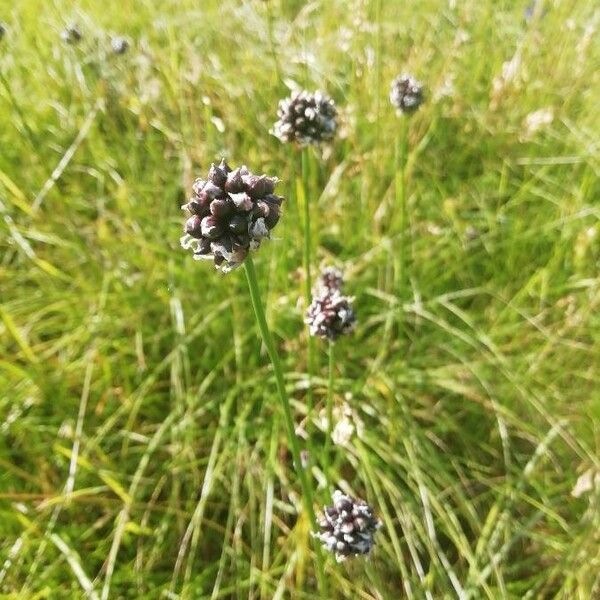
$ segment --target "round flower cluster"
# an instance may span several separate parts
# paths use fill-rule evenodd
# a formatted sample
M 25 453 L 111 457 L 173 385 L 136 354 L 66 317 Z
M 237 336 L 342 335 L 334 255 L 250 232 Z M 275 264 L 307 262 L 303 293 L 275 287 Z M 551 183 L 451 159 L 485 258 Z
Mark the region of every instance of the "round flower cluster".
M 352 306 L 353 299 L 342 294 L 343 277 L 340 271 L 334 268 L 328 268 L 323 271 L 315 291 L 312 302 L 308 308 L 305 321 L 309 326 L 309 330 L 311 335 L 328 339 L 334 341 L 341 335 L 349 333 L 354 327 L 356 319 Z
M 366 502 L 343 494 L 339 489 L 333 493 L 333 505 L 325 508 L 323 514 L 319 520 L 320 531 L 314 535 L 319 539 L 327 550 L 334 553 L 339 563 L 350 556 L 364 555 L 369 554 L 374 544 L 374 535 L 381 526 L 381 522 L 376 518 L 372 509 Z
M 280 100 L 277 114 L 279 119 L 274 125 L 271 133 L 285 143 L 295 142 L 303 146 L 331 140 L 334 136 L 337 128 L 337 111 L 333 99 L 320 91 L 312 93 L 305 90 L 295 92 L 288 98 Z
M 208 174 L 207 180 L 197 179 L 193 185 L 193 196 L 182 208 L 191 214 L 184 227 L 185 234 L 181 239 L 182 248 L 192 248 L 195 259 L 212 259 L 217 269 L 228 272 L 238 267 L 244 261 L 249 251 L 258 248 L 262 240 L 270 237 L 270 232 L 280 219 L 280 208 L 283 198 L 273 194 L 277 178 L 252 174 L 245 165 L 232 171 L 223 159 L 218 166 L 212 165 Z
M 423 102 L 424 96 L 422 84 L 409 74 L 402 74 L 392 81 L 390 96 L 390 102 L 396 108 L 399 113 L 409 114 L 415 112 Z
M 124 37 L 120 36 L 116 36 L 111 39 L 111 48 L 113 53 L 118 55 L 125 54 L 129 48 L 129 41 Z

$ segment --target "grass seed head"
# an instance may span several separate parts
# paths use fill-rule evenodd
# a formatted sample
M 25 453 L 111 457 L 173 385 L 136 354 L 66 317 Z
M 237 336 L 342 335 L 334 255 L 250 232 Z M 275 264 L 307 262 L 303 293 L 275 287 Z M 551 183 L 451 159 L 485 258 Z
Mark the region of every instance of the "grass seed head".
M 324 548 L 335 554 L 337 561 L 340 562 L 351 556 L 368 555 L 374 544 L 374 535 L 381 525 L 380 521 L 375 517 L 373 509 L 363 500 L 353 498 L 344 494 L 339 489 L 333 493 L 333 505 L 325 507 L 322 515 L 319 520 L 320 531 L 314 536 L 322 542 Z
M 278 119 L 270 132 L 284 143 L 296 143 L 302 146 L 313 145 L 332 140 L 337 129 L 337 111 L 334 101 L 327 95 L 320 91 L 312 93 L 305 90 L 295 92 L 289 97 L 280 101 L 277 114 Z
M 401 74 L 392 81 L 390 93 L 390 102 L 396 109 L 399 114 L 410 114 L 416 111 L 422 103 L 424 99 L 423 87 L 420 82 L 410 75 L 406 74 Z
M 223 159 L 219 165 L 212 164 L 206 180 L 197 179 L 193 185 L 193 194 L 188 203 L 181 207 L 191 215 L 184 225 L 185 234 L 181 239 L 181 243 L 184 248 L 191 248 L 195 259 L 211 259 L 219 271 L 228 272 L 240 266 L 247 256 L 249 251 L 257 249 L 263 239 L 270 237 L 270 232 L 276 225 L 279 220 L 283 198 L 273 194 L 277 178 L 264 175 L 255 175 L 245 166 L 232 170 Z

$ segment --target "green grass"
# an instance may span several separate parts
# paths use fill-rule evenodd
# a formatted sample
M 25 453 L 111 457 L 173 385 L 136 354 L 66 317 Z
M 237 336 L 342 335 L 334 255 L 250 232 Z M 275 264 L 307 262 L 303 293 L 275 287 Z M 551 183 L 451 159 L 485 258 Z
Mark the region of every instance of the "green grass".
M 371 559 L 325 564 L 331 598 L 529 598 L 591 599 L 600 595 L 600 489 L 572 496 L 577 477 L 600 470 L 600 290 L 599 17 L 592 1 L 546 0 L 544 17 L 524 22 L 524 1 L 285 0 L 182 0 L 119 2 L 22 0 L 0 10 L 9 30 L 0 45 L 0 593 L 7 598 L 317 598 L 315 550 L 294 471 L 272 371 L 255 324 L 243 270 L 223 276 L 179 249 L 183 204 L 193 180 L 220 158 L 280 177 L 279 193 L 286 196 L 284 219 L 254 258 L 299 431 L 310 435 L 317 508 L 330 500 L 334 484 L 371 502 L 384 524 Z M 307 333 L 302 321 L 304 306 L 301 156 L 268 134 L 288 82 L 329 91 L 344 113 L 342 131 L 329 152 L 310 156 L 313 275 L 322 263 L 343 266 L 360 325 L 335 348 L 334 413 L 347 403 L 359 428 L 346 447 L 333 446 L 333 461 L 324 455 L 328 388 L 327 345 L 316 341 L 313 383 L 314 409 L 307 420 Z M 396 203 L 395 150 L 403 126 L 386 99 L 390 80 L 405 69 L 427 84 L 428 101 L 409 121 L 404 213 Z M 107 31 L 130 36 L 131 52 L 119 58 L 105 53 Z M 59 30 L 74 18 L 86 36 L 77 48 L 61 44 Z M 553 109 L 553 121 L 534 133 L 526 131 L 526 116 L 545 107 Z

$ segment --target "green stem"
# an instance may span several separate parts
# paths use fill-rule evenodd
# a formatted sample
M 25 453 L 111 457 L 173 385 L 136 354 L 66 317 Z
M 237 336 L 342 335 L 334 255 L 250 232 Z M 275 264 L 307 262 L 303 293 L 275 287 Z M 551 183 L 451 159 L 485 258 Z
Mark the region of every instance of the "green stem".
M 333 404 L 334 372 L 334 342 L 330 340 L 328 350 L 328 383 L 327 406 L 327 435 L 325 443 L 325 454 L 328 473 L 331 468 L 332 462 L 330 454 L 331 450 L 333 427 Z M 329 472 L 326 477 L 329 481 Z
M 305 295 L 306 307 L 310 306 L 312 296 L 311 255 L 312 246 L 311 227 L 310 186 L 310 162 L 309 148 L 303 148 L 301 155 L 301 165 L 303 205 L 304 217 L 304 234 L 303 263 L 305 274 Z M 314 340 L 309 334 L 307 346 L 307 427 L 310 427 L 314 405 L 312 385 L 314 370 L 314 357 L 315 353 Z
M 407 194 L 406 169 L 408 153 L 408 116 L 400 116 L 401 129 L 396 138 L 395 165 L 395 191 L 396 207 L 399 217 L 399 237 L 400 241 L 395 263 L 395 277 L 398 288 L 398 294 L 400 298 L 405 294 L 405 290 L 407 279 L 407 228 L 408 224 L 407 213 Z
M 312 291 L 311 264 L 311 247 L 312 243 L 311 236 L 310 207 L 310 181 L 309 148 L 303 148 L 301 156 L 302 179 L 304 196 L 304 253 L 305 285 L 305 296 L 308 304 L 310 303 Z
M 296 435 L 290 402 L 286 391 L 282 365 L 272 335 L 268 326 L 262 302 L 256 273 L 251 256 L 247 256 L 244 264 L 250 295 L 257 323 L 271 362 L 274 373 L 281 406 L 282 408 L 295 469 L 301 485 L 303 502 L 310 521 L 312 530 L 316 531 L 316 517 L 313 505 L 313 493 L 311 481 L 302 465 L 299 442 Z M 316 546 L 318 584 L 322 597 L 327 598 L 326 582 L 324 574 L 324 564 L 320 546 Z

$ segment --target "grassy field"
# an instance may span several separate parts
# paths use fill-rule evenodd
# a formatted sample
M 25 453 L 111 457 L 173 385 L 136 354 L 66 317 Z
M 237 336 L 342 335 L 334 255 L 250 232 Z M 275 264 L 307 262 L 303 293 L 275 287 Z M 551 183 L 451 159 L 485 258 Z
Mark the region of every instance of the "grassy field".
M 378 0 L 124 0 L 120 2 L 20 0 L 0 6 L 6 32 L 0 45 L 0 597 L 9 599 L 74 598 L 299 599 L 600 598 L 600 152 L 600 13 L 591 0 L 541 1 L 529 20 L 526 1 Z M 271 369 L 254 320 L 243 269 L 224 275 L 180 249 L 182 211 L 193 181 L 221 158 L 281 178 L 277 191 L 286 197 L 282 221 L 254 257 L 272 331 L 281 355 L 300 442 L 310 453 L 316 510 L 329 503 L 335 486 L 369 501 L 383 523 L 370 559 L 326 560 L 327 594 L 317 591 L 315 553 Z M 335 420 L 351 425 L 349 438 L 333 447 L 334 466 L 327 473 L 325 404 L 328 390 L 327 345 L 315 339 L 314 378 L 308 379 L 303 262 L 303 184 L 312 215 L 312 270 L 332 264 L 343 268 L 358 317 L 357 329 L 335 345 L 333 392 Z M 337 101 L 341 123 L 334 143 L 307 153 L 309 170 L 301 177 L 301 153 L 270 135 L 279 100 L 294 86 L 325 90 Z M 426 85 L 426 103 L 409 119 L 397 116 L 388 100 L 390 81 L 406 70 Z M 407 131 L 405 211 L 399 207 L 395 149 Z M 84 33 L 80 44 L 64 44 L 59 33 L 72 20 Z M 132 44 L 125 55 L 110 53 L 110 34 L 126 35 Z

